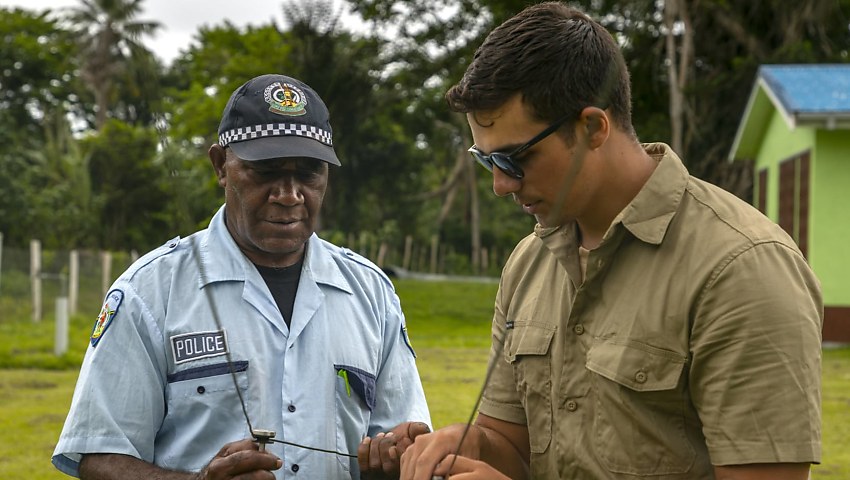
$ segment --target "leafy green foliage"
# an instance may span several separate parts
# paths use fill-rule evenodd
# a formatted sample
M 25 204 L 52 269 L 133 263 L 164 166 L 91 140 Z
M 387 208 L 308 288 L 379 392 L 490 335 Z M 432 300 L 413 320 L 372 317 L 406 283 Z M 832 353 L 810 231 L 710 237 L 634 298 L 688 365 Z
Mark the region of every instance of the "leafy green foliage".
M 116 104 L 123 103 L 125 116 L 135 117 L 140 116 L 144 119 L 145 113 L 149 113 L 146 102 L 157 97 L 132 97 L 138 90 L 144 90 L 149 94 L 156 95 L 158 88 L 159 64 L 141 43 L 142 36 L 154 34 L 160 26 L 157 22 L 143 21 L 136 18 L 141 11 L 143 0 L 81 0 L 80 5 L 72 8 L 67 19 L 76 26 L 76 37 L 81 53 L 81 77 L 94 96 L 95 102 L 95 122 L 97 129 L 102 128 Z M 132 105 L 127 102 L 131 97 L 136 101 Z
M 442 95 L 459 80 L 479 44 L 491 29 L 527 5 L 525 0 L 349 0 L 371 25 L 369 33 L 342 31 L 339 13 L 328 0 L 281 1 L 285 22 L 239 28 L 226 21 L 200 28 L 188 49 L 166 70 L 138 41 L 158 29 L 157 23 L 138 19 L 144 0 L 81 0 L 68 16 L 0 8 L 0 184 L 0 226 L 8 243 L 22 245 L 37 235 L 48 245 L 99 246 L 143 250 L 165 238 L 202 228 L 223 199 L 205 152 L 215 139 L 221 112 L 231 92 L 250 77 L 275 71 L 301 78 L 316 89 L 331 109 L 337 150 L 344 166 L 332 170 L 321 226 L 342 239 L 367 235 L 399 246 L 408 234 L 424 245 L 436 233 L 447 247 L 446 264 L 458 269 L 470 269 L 473 231 L 499 260 L 530 229 L 534 221 L 508 201 L 493 197 L 490 177 L 479 170 L 459 176 L 453 204 L 446 211 L 446 182 L 471 141 L 464 116 L 449 112 Z M 759 64 L 770 62 L 848 62 L 850 0 L 814 0 L 790 10 L 779 0 L 756 3 L 709 0 L 683 3 L 690 9 L 695 50 L 684 90 L 687 118 L 683 157 L 691 172 L 746 197 L 750 187 L 745 163 L 730 164 L 725 160 Z M 642 139 L 668 141 L 671 136 L 663 2 L 582 0 L 575 2 L 604 24 L 621 43 L 633 77 L 634 124 Z M 133 128 L 110 127 L 110 131 L 79 143 L 94 125 L 105 126 L 107 117 Z M 126 210 L 145 214 L 129 218 Z
M 19 145 L 25 148 L 31 147 L 34 140 L 43 138 L 43 133 L 39 125 L 44 116 L 58 109 L 63 109 L 65 103 L 70 101 L 73 95 L 72 84 L 75 66 L 74 59 L 77 54 L 70 32 L 64 30 L 48 12 L 36 13 L 25 10 L 0 7 L 0 95 L 0 149 L 8 151 Z
M 134 127 L 116 120 L 108 120 L 100 131 L 83 140 L 83 144 L 88 156 L 88 162 L 93 194 L 97 200 L 96 218 L 108 220 L 99 224 L 93 233 L 99 247 L 116 250 L 129 245 L 134 245 L 141 249 L 148 249 L 161 244 L 171 236 L 167 231 L 168 222 L 158 213 L 166 211 L 171 201 L 172 192 L 166 190 L 163 181 L 169 175 L 166 167 L 156 153 L 158 137 L 152 129 L 144 127 Z

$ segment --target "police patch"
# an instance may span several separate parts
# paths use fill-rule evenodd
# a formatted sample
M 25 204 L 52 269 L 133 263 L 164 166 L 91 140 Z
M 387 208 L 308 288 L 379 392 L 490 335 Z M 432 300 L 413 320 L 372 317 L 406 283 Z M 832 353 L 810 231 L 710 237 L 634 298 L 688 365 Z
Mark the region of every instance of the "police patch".
M 109 292 L 106 297 L 105 301 L 93 327 L 90 339 L 91 347 L 95 347 L 106 331 L 117 313 L 124 296 L 123 291 L 116 289 Z
M 269 105 L 269 110 L 273 113 L 290 116 L 300 116 L 306 113 L 305 107 L 307 103 L 306 97 L 302 90 L 296 86 L 289 83 L 276 82 L 266 87 L 264 94 L 264 99 Z
M 416 358 L 416 354 L 411 344 L 409 337 L 407 328 L 405 324 L 402 324 L 401 329 L 401 335 L 406 345 L 413 356 L 415 358 Z
M 177 335 L 170 337 L 173 356 L 175 364 L 179 364 L 187 361 L 223 355 L 228 352 L 226 337 L 224 330 L 219 331 L 197 332 Z

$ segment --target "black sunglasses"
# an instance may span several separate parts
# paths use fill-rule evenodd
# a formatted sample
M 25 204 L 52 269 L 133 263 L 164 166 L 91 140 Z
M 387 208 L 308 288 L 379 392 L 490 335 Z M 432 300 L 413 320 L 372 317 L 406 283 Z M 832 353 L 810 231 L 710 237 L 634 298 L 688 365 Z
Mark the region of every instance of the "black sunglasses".
M 494 165 L 507 175 L 516 179 L 522 179 L 524 175 L 523 171 L 517 163 L 516 157 L 536 144 L 554 132 L 564 123 L 574 115 L 566 115 L 558 120 L 527 142 L 509 153 L 494 152 L 488 155 L 483 153 L 474 145 L 468 149 L 477 162 L 492 173 Z

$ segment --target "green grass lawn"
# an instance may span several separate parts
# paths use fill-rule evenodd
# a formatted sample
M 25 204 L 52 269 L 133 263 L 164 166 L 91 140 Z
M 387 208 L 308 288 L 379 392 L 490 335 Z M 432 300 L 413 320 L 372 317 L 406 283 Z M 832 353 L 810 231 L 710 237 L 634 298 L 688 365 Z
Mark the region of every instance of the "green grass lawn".
M 101 305 L 83 306 L 89 313 L 72 318 L 70 352 L 61 358 L 53 357 L 53 328 L 50 320 L 36 326 L 26 321 L 15 323 L 0 321 L 0 432 L 0 480 L 19 479 L 44 480 L 68 478 L 54 470 L 49 460 L 69 405 L 78 367 L 94 318 Z M 435 427 L 467 421 L 481 385 L 486 367 L 495 284 L 459 283 L 429 283 L 406 280 L 396 282 L 408 322 L 409 329 Z M 813 467 L 814 480 L 847 480 L 850 476 L 850 451 L 847 440 L 850 436 L 850 348 L 824 351 L 823 378 L 823 464 Z

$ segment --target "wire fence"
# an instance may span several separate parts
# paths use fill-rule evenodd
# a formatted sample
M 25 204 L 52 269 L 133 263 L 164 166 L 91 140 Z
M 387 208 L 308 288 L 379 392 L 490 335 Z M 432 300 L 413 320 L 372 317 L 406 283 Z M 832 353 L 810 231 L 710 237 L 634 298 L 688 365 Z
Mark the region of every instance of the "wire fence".
M 94 318 L 98 313 L 108 286 L 139 256 L 134 252 L 113 252 L 89 250 L 42 250 L 38 240 L 32 240 L 29 249 L 4 246 L 0 232 L 0 324 L 27 321 L 35 323 L 52 318 L 57 300 L 66 299 L 68 315 L 83 314 Z M 348 245 L 374 262 L 392 276 L 430 276 L 441 278 L 446 275 L 456 278 L 493 279 L 497 277 L 503 262 L 494 249 L 482 248 L 478 261 L 473 261 L 466 255 L 457 253 L 434 237 L 429 242 L 418 244 L 409 236 L 399 246 L 350 237 L 337 239 L 339 244 Z
M 4 246 L 0 235 L 0 324 L 23 322 L 39 323 L 52 318 L 57 299 L 66 298 L 70 315 L 81 314 L 94 318 L 99 312 L 106 290 L 111 284 L 132 262 L 136 256 L 133 252 L 110 252 L 86 250 L 42 250 L 31 245 L 29 249 Z

